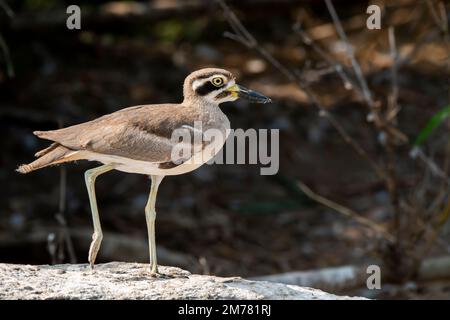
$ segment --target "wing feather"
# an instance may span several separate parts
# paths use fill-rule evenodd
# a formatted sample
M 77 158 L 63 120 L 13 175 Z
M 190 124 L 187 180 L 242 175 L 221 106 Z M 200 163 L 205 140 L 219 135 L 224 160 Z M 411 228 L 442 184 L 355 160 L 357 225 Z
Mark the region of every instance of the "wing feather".
M 47 131 L 35 131 L 36 135 L 41 138 L 53 141 L 73 150 L 86 150 L 104 154 L 127 157 L 132 159 L 153 162 L 165 162 L 170 161 L 172 148 L 176 144 L 171 140 L 172 130 L 186 126 L 194 126 L 194 121 L 201 120 L 202 115 L 196 108 L 182 105 L 162 104 L 164 105 L 149 105 L 126 108 L 91 121 L 57 130 Z

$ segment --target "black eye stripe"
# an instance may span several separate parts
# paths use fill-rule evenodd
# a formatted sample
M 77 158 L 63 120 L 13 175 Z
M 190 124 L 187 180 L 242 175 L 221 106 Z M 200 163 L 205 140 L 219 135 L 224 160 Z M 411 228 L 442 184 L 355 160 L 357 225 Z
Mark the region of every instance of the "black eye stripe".
M 204 96 L 218 89 L 223 87 L 225 85 L 217 86 L 213 85 L 210 81 L 207 81 L 207 82 L 196 88 L 195 91 L 198 95 Z

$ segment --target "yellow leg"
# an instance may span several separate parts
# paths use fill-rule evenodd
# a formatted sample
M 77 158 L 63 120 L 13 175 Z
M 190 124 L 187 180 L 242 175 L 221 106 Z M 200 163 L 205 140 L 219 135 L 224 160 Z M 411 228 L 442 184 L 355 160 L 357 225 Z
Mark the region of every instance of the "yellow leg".
M 153 275 L 158 274 L 157 263 L 156 249 L 155 234 L 155 224 L 156 214 L 155 207 L 158 188 L 164 176 L 153 176 L 152 174 L 151 178 L 152 182 L 149 196 L 148 201 L 145 208 L 145 213 L 148 232 L 149 249 L 150 263 L 150 270 Z
M 96 257 L 100 247 L 101 242 L 103 237 L 98 211 L 96 200 L 95 187 L 95 181 L 98 176 L 109 171 L 114 169 L 114 166 L 110 164 L 106 165 L 103 165 L 99 167 L 88 170 L 85 173 L 85 180 L 89 197 L 92 216 L 93 220 L 94 232 L 92 237 L 92 241 L 90 246 L 88 260 L 90 264 L 91 268 L 93 268 Z

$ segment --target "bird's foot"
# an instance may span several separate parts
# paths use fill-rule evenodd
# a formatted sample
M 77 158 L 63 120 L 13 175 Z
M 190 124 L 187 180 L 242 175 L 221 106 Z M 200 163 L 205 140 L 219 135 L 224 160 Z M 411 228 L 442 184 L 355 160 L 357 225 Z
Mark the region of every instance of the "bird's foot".
M 146 268 L 142 273 L 143 274 L 148 277 L 150 278 L 157 279 L 173 279 L 179 277 L 179 275 L 175 274 L 167 273 L 163 273 L 158 270 L 158 268 L 150 267 L 150 270 Z
M 175 275 L 169 274 L 165 274 L 157 272 L 150 272 L 150 277 L 156 279 L 173 279 L 178 277 Z
M 172 278 L 165 274 L 163 274 L 157 271 L 151 271 L 147 269 L 143 270 L 142 271 L 140 274 L 143 276 L 154 279 L 165 279 Z
M 157 267 L 158 266 L 151 266 L 149 275 L 151 278 L 162 279 L 166 278 L 166 276 L 164 274 L 160 273 Z
M 164 275 L 158 272 L 156 272 L 150 271 L 149 275 L 152 279 L 153 278 L 159 279 L 164 278 Z

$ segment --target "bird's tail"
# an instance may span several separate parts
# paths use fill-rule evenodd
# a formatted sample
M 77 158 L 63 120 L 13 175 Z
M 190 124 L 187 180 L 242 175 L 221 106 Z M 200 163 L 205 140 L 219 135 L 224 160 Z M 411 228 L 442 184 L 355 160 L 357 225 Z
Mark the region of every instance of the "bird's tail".
M 70 149 L 58 144 L 59 143 L 54 143 L 47 148 L 46 148 L 36 153 L 35 156 L 39 158 L 28 164 L 24 164 L 18 167 L 17 171 L 20 173 L 25 174 L 38 169 L 52 165 L 73 160 L 75 160 L 70 156 L 77 152 Z

